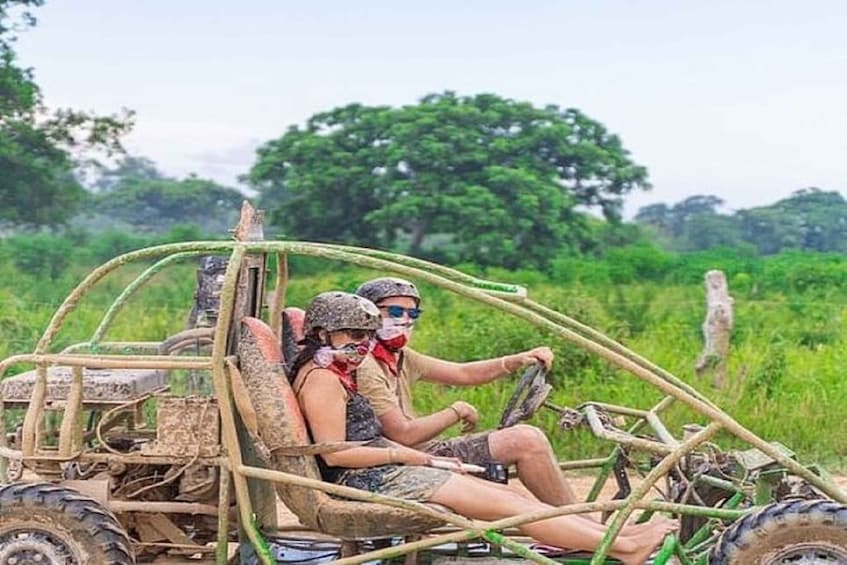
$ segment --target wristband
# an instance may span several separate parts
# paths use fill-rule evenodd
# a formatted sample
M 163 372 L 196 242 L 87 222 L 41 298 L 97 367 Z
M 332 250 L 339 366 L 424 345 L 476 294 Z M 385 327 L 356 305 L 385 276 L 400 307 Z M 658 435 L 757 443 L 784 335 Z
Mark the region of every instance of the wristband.
M 455 406 L 451 405 L 447 407 L 454 412 L 456 414 L 457 418 L 457 423 L 462 421 L 463 420 L 463 416 Z

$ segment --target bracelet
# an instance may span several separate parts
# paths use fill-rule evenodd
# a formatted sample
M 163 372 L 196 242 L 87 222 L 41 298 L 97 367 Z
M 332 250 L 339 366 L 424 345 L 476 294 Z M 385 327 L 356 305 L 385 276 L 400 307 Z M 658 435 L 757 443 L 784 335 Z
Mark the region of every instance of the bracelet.
M 508 356 L 504 356 L 500 358 L 500 364 L 502 369 L 504 373 L 508 373 L 512 372 L 508 369 L 506 362 L 506 360 Z
M 388 447 L 388 464 L 394 464 L 393 449 L 392 447 Z
M 456 408 L 452 404 L 447 407 L 451 410 L 456 414 L 457 418 L 457 423 L 462 421 L 463 417 L 457 408 Z

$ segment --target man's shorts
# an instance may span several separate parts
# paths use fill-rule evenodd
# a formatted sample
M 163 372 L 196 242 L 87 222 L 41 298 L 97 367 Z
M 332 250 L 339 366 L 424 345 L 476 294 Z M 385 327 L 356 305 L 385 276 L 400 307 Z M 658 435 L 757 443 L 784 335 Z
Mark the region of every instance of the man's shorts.
M 420 449 L 434 456 L 459 458 L 466 463 L 482 465 L 492 461 L 489 445 L 489 439 L 490 431 L 469 434 L 446 440 L 436 440 L 423 445 Z

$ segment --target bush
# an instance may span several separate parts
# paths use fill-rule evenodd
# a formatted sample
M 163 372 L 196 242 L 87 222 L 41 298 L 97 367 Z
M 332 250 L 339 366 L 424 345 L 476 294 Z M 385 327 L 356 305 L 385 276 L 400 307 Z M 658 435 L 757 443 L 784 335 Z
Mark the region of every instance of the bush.
M 566 284 L 579 283 L 591 286 L 600 286 L 610 284 L 611 276 L 609 265 L 604 261 L 593 258 L 568 255 L 562 255 L 552 259 L 550 270 L 552 281 L 557 284 Z
M 605 255 L 605 260 L 609 265 L 612 282 L 619 284 L 633 282 L 656 281 L 663 280 L 673 265 L 673 256 L 655 246 L 648 244 L 640 244 L 610 249 Z
M 6 244 L 9 253 L 16 268 L 27 274 L 38 277 L 46 277 L 53 281 L 59 278 L 73 259 L 75 246 L 69 238 L 42 233 L 30 235 L 19 235 L 8 238 Z
M 847 259 L 842 255 L 793 252 L 788 252 L 762 260 L 764 264 L 761 280 L 764 286 L 772 290 L 788 288 L 797 292 L 804 292 L 810 290 L 832 288 L 847 289 Z
M 87 250 L 90 261 L 97 264 L 102 263 L 122 254 L 145 247 L 151 243 L 148 237 L 133 234 L 123 231 L 113 230 L 109 230 L 100 233 L 92 238 Z

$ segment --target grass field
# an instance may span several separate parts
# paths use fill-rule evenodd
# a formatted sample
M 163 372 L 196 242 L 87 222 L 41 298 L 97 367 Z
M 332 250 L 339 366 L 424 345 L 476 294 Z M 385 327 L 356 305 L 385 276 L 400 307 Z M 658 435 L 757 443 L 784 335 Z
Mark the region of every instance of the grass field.
M 498 279 L 526 283 L 533 298 L 595 327 L 696 386 L 739 421 L 768 440 L 779 440 L 808 459 L 816 460 L 843 471 L 847 460 L 847 429 L 841 422 L 847 401 L 847 380 L 843 375 L 847 360 L 846 297 L 840 287 L 815 287 L 787 292 L 757 289 L 750 281 L 730 289 L 735 298 L 735 325 L 730 363 L 730 385 L 724 390 L 712 390 L 710 383 L 695 376 L 693 367 L 702 345 L 700 327 L 705 311 L 704 285 L 654 282 L 589 284 L 577 281 L 557 284 L 542 274 L 496 272 Z M 452 360 L 470 360 L 509 353 L 542 344 L 553 346 L 557 357 L 552 377 L 555 388 L 550 399 L 559 405 L 574 406 L 589 399 L 648 408 L 661 397 L 652 387 L 571 345 L 563 343 L 523 321 L 424 285 L 424 313 L 411 344 L 421 351 Z M 83 265 L 73 267 L 54 279 L 17 273 L 8 263 L 0 266 L 0 356 L 31 351 L 58 304 L 88 269 Z M 182 329 L 194 291 L 193 264 L 159 275 L 156 286 L 139 293 L 118 319 L 108 337 L 112 339 L 161 339 Z M 461 397 L 479 408 L 485 427 L 494 426 L 515 382 L 501 381 L 470 390 L 420 385 L 416 392 L 417 409 L 425 414 Z M 71 315 L 55 347 L 89 339 L 109 303 L 138 270 L 105 280 L 99 289 Z M 294 268 L 287 303 L 303 306 L 318 291 L 333 289 L 349 290 L 376 273 L 347 269 L 300 276 Z M 533 421 L 546 429 L 561 457 L 589 457 L 607 450 L 585 431 L 563 432 L 556 429 L 554 417 L 541 415 Z M 679 406 L 666 414 L 672 430 L 678 433 L 680 424 L 699 420 Z

